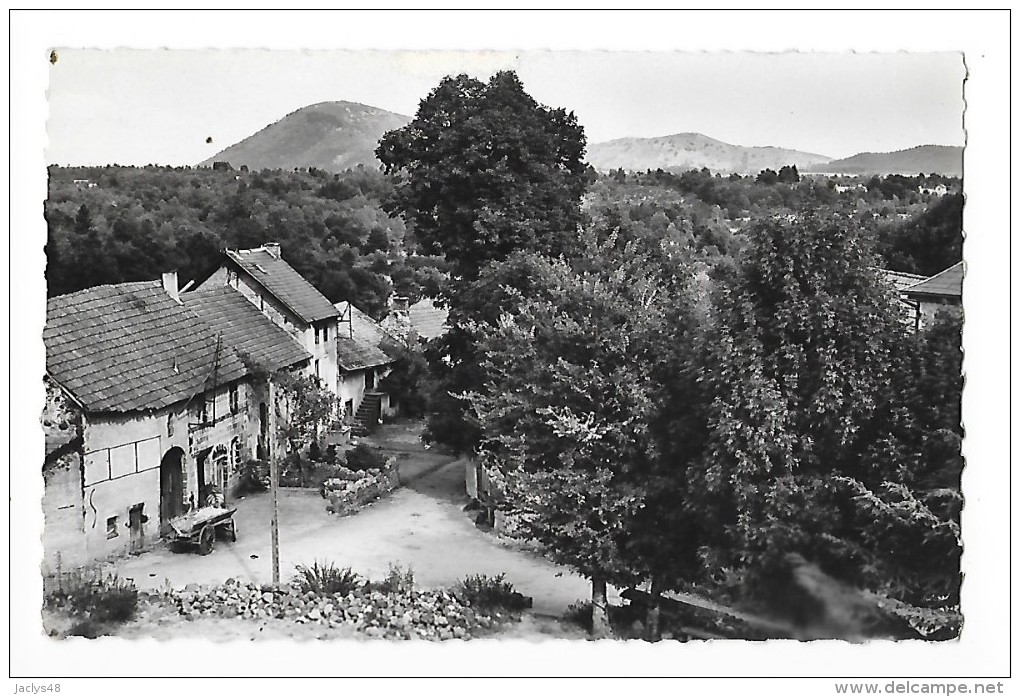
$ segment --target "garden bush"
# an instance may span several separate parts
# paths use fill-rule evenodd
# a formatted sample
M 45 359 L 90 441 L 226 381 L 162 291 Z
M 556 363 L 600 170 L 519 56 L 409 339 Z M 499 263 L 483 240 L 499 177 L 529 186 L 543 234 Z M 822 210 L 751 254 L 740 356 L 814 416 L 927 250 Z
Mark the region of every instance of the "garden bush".
M 300 565 L 296 566 L 296 573 L 294 577 L 294 583 L 300 587 L 303 592 L 310 592 L 320 595 L 331 595 L 335 594 L 346 595 L 363 586 L 364 582 L 359 575 L 353 572 L 350 567 L 339 568 L 332 562 L 319 564 L 316 560 L 311 567 Z
M 408 566 L 406 570 L 402 568 L 399 564 L 390 563 L 388 573 L 385 579 L 379 582 L 372 582 L 367 585 L 366 589 L 372 591 L 376 591 L 387 594 L 408 593 L 415 589 L 415 582 L 412 567 Z
M 386 457 L 377 449 L 369 446 L 363 443 L 359 443 L 345 453 L 346 467 L 355 471 L 363 471 L 371 469 L 383 469 L 386 464 Z
M 105 575 L 100 571 L 79 570 L 62 576 L 59 580 L 58 588 L 47 597 L 46 602 L 51 607 L 64 610 L 81 619 L 83 624 L 108 623 L 121 623 L 130 620 L 135 614 L 138 604 L 138 591 L 133 582 L 119 578 L 117 575 Z
M 503 609 L 516 612 L 532 607 L 532 599 L 515 591 L 513 585 L 505 580 L 505 574 L 500 574 L 494 577 L 483 575 L 469 575 L 459 582 L 454 590 L 455 594 L 471 607 L 483 609 Z
M 270 486 L 269 466 L 266 462 L 255 459 L 251 459 L 242 464 L 238 469 L 238 479 L 239 483 L 237 493 L 242 495 L 250 493 L 254 493 L 265 491 Z

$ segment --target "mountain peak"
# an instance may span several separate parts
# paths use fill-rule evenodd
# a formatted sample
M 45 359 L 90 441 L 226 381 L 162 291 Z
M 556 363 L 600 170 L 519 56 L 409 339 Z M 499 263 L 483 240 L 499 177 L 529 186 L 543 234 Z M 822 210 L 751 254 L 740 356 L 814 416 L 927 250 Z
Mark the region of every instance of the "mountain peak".
M 227 148 L 201 163 L 206 166 L 218 161 L 225 161 L 236 167 L 245 165 L 252 169 L 287 169 L 312 167 L 337 172 L 362 165 L 373 168 L 381 166 L 373 153 L 382 135 L 409 122 L 411 118 L 368 105 L 345 101 L 327 101 L 306 106 L 294 111 L 238 143 Z
M 686 132 L 663 136 L 644 138 L 623 138 L 591 145 L 588 152 L 588 162 L 597 169 L 608 170 L 621 168 L 626 170 L 643 171 L 651 169 L 682 170 L 708 168 L 714 172 L 756 173 L 766 168 L 777 169 L 785 165 L 795 165 L 800 168 L 827 163 L 831 157 L 770 146 L 764 147 L 748 147 L 729 144 L 697 132 Z

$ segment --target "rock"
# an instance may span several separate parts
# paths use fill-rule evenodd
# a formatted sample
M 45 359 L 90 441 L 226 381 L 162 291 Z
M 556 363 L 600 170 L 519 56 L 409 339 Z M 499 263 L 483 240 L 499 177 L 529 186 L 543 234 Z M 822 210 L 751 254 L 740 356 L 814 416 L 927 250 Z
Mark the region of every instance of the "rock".
M 326 603 L 321 607 L 321 611 L 323 615 L 330 615 L 334 613 L 335 607 L 332 603 Z
M 459 626 L 453 628 L 453 636 L 458 639 L 462 639 L 467 638 L 468 634 L 465 628 Z
M 192 593 L 198 592 L 200 590 L 200 586 L 194 583 L 190 583 L 185 586 L 184 591 Z
M 238 585 L 238 581 L 234 578 L 231 577 L 226 580 L 223 585 L 228 588 L 234 586 Z
M 308 619 L 312 620 L 317 621 L 322 617 L 320 610 L 317 608 L 312 608 L 307 614 Z
M 274 600 L 274 594 L 271 592 L 264 592 L 261 597 L 264 602 L 268 603 L 272 603 Z

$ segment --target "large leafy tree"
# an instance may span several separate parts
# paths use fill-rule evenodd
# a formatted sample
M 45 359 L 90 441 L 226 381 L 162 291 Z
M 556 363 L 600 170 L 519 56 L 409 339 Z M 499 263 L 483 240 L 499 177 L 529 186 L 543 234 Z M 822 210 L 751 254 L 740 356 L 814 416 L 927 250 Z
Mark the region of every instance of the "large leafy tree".
M 681 518 L 662 514 L 678 509 L 678 500 L 666 501 L 663 492 L 672 491 L 681 472 L 658 454 L 653 426 L 664 406 L 663 384 L 676 372 L 676 349 L 683 346 L 688 316 L 681 294 L 689 276 L 685 262 L 664 250 L 640 250 L 638 243 L 612 234 L 603 238 L 584 235 L 586 253 L 571 261 L 519 254 L 483 273 L 506 278 L 525 271 L 529 278 L 528 294 L 506 289 L 517 297 L 496 323 L 470 326 L 483 353 L 487 389 L 468 395 L 481 429 L 480 456 L 501 486 L 507 507 L 522 514 L 524 531 L 540 542 L 554 559 L 575 568 L 592 580 L 593 632 L 597 637 L 606 633 L 606 582 L 628 585 L 655 576 L 682 559 L 678 549 L 693 539 L 676 524 Z
M 383 136 L 376 153 L 396 182 L 390 206 L 412 224 L 415 238 L 425 251 L 443 255 L 449 265 L 450 278 L 440 291 L 450 311 L 450 331 L 430 348 L 435 390 L 430 400 L 429 430 L 432 437 L 467 452 L 477 444 L 478 427 L 453 395 L 480 388 L 485 380 L 477 347 L 466 327 L 474 322 L 495 322 L 508 302 L 518 301 L 502 291 L 503 285 L 525 291 L 528 275 L 505 268 L 500 274 L 483 276 L 487 264 L 506 260 L 511 254 L 533 252 L 550 256 L 575 254 L 578 242 L 577 228 L 581 218 L 580 201 L 588 179 L 584 161 L 585 137 L 573 114 L 541 105 L 528 95 L 514 72 L 498 72 L 487 83 L 462 75 L 446 78 L 421 102 L 414 121 Z
M 414 225 L 416 236 L 426 250 L 444 254 L 458 277 L 473 278 L 488 261 L 504 259 L 513 251 L 528 250 L 557 254 L 573 242 L 580 217 L 579 201 L 586 185 L 585 136 L 572 113 L 539 105 L 525 90 L 515 73 L 507 71 L 496 73 L 487 83 L 462 75 L 444 78 L 421 103 L 414 121 L 384 136 L 376 152 L 387 172 L 398 175 L 392 206 Z
M 734 269 L 720 278 L 712 324 L 705 343 L 705 383 L 713 399 L 708 446 L 692 491 L 692 502 L 716 536 L 708 546 L 709 565 L 716 570 L 731 569 L 766 595 L 769 579 L 789 553 L 800 553 L 840 576 L 858 580 L 862 560 L 855 550 L 859 528 L 852 518 L 853 505 L 840 477 L 849 477 L 868 486 L 902 479 L 915 462 L 906 439 L 911 419 L 899 389 L 906 364 L 906 335 L 894 308 L 895 299 L 879 277 L 866 237 L 842 219 L 774 219 L 761 221 L 748 233 L 749 243 Z
M 963 234 L 963 194 L 955 193 L 943 197 L 936 203 L 916 218 L 902 225 L 882 231 L 878 248 L 889 269 L 925 275 L 934 275 L 959 262 L 962 258 Z

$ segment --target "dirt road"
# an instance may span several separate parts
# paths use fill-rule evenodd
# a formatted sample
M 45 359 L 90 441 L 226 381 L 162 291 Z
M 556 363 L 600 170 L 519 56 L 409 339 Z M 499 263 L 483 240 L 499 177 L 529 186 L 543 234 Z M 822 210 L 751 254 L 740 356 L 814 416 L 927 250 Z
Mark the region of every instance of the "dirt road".
M 327 513 L 318 491 L 283 489 L 280 496 L 280 522 L 281 578 L 290 579 L 296 565 L 328 560 L 349 567 L 361 575 L 377 579 L 385 576 L 391 563 L 412 568 L 418 585 L 425 587 L 449 587 L 468 574 L 504 574 L 517 590 L 534 598 L 534 613 L 560 616 L 568 605 L 590 596 L 590 588 L 584 579 L 529 551 L 502 541 L 490 532 L 474 526 L 474 514 L 465 510 L 464 464 L 448 456 L 423 449 L 405 430 L 390 426 L 378 439 L 381 445 L 402 453 L 399 465 L 403 487 L 354 515 L 342 519 Z M 236 543 L 218 541 L 212 554 L 173 553 L 162 547 L 115 563 L 116 572 L 146 589 L 218 583 L 228 578 L 266 582 L 271 581 L 270 534 L 270 499 L 265 493 L 235 502 L 239 537 Z

